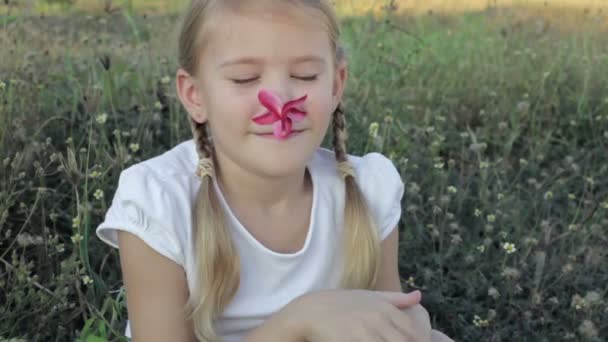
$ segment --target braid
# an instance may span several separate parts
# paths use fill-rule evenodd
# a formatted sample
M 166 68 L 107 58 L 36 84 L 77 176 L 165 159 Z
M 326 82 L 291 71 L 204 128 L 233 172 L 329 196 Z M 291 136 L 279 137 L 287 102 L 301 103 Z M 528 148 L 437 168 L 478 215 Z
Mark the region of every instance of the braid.
M 207 131 L 207 122 L 199 123 L 190 118 L 191 126 L 192 133 L 194 138 L 195 144 L 199 158 L 208 158 L 213 157 L 213 149 L 210 143 Z
M 342 162 L 346 161 L 346 144 L 347 136 L 345 127 L 345 123 L 344 112 L 339 104 L 333 115 L 333 145 L 336 157 L 337 162 Z
M 195 323 L 195 332 L 198 339 L 202 341 L 219 341 L 213 323 L 222 313 L 234 296 L 239 286 L 240 280 L 240 262 L 230 232 L 230 226 L 226 219 L 219 197 L 213 186 L 216 160 L 213 145 L 208 132 L 208 123 L 198 123 L 190 118 L 191 128 L 199 160 L 196 174 L 200 177 L 201 183 L 194 208 L 194 222 L 193 226 L 194 248 L 196 255 L 197 271 L 195 292 L 191 293 L 188 304 L 188 310 L 191 318 Z
M 341 282 L 342 288 L 375 289 L 380 262 L 379 253 L 379 242 L 376 227 L 372 219 L 366 200 L 357 183 L 354 170 L 347 158 L 346 145 L 347 136 L 344 113 L 340 105 L 333 114 L 333 146 L 338 169 L 345 185 L 345 197 L 343 239 L 344 271 Z
M 347 134 L 346 130 L 344 112 L 339 104 L 333 115 L 333 145 L 338 168 L 341 176 L 345 179 L 349 177 L 355 178 L 355 173 L 351 164 L 347 161 L 346 146 Z

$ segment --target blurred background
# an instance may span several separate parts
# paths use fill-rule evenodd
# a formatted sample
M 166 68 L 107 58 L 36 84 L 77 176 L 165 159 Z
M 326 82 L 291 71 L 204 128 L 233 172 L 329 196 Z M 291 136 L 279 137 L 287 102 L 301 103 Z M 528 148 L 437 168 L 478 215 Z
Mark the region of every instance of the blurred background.
M 342 19 L 343 38 L 349 50 L 350 76 L 345 103 L 350 154 L 378 151 L 393 159 L 406 185 L 401 228 L 400 269 L 405 290 L 421 289 L 434 326 L 459 341 L 604 341 L 608 340 L 608 78 L 608 1 L 562 0 L 450 0 L 402 0 L 398 1 L 338 0 L 336 4 Z M 0 9 L 0 341 L 119 341 L 124 330 L 126 310 L 117 253 L 93 236 L 113 196 L 120 170 L 155 155 L 191 137 L 186 116 L 174 93 L 176 23 L 186 1 L 1 0 Z

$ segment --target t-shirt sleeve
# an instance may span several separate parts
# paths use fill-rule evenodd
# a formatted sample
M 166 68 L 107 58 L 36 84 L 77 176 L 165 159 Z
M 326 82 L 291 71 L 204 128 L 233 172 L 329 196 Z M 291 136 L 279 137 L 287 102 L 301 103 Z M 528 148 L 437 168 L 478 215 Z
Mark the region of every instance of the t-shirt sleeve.
M 359 177 L 359 184 L 368 204 L 373 218 L 378 228 L 380 240 L 384 240 L 393 230 L 397 225 L 400 220 L 402 211 L 401 203 L 404 193 L 404 184 L 398 171 L 390 159 L 379 153 L 373 153 L 367 154 L 361 158 L 355 166 Z
M 166 184 L 160 180 L 145 167 L 140 165 L 135 165 L 121 172 L 119 179 L 118 186 L 110 206 L 107 211 L 104 220 L 96 229 L 96 234 L 101 240 L 114 248 L 118 248 L 117 231 L 125 231 L 133 234 L 142 240 L 154 250 L 180 265 L 184 265 L 184 251 L 176 226 L 171 218 L 176 209 L 176 202 Z

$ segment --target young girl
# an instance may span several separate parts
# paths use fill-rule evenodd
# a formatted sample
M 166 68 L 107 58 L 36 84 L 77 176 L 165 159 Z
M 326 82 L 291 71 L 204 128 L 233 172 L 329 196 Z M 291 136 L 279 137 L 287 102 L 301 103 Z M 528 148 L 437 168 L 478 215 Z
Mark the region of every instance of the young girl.
M 194 137 L 161 155 L 128 168 L 121 173 L 117 190 L 104 222 L 97 228 L 98 238 L 119 249 L 130 320 L 126 334 L 138 341 L 289 341 L 426 341 L 443 339 L 439 332 L 431 331 L 428 314 L 419 304 L 420 292 L 402 294 L 397 262 L 398 228 L 404 186 L 391 160 L 374 152 L 361 157 L 346 154 L 345 116 L 340 105 L 347 76 L 345 54 L 340 46 L 337 20 L 329 0 L 193 0 L 185 15 L 179 41 L 179 69 L 176 76 L 177 95 L 189 115 Z M 319 147 L 331 123 L 333 138 L 333 151 Z

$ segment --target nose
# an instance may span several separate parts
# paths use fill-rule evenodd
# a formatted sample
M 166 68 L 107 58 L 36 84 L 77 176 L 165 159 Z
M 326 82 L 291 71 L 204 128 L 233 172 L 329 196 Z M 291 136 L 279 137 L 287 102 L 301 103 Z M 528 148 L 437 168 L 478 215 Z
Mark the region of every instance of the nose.
M 261 86 L 257 91 L 264 89 L 270 91 L 274 94 L 280 99 L 283 104 L 293 99 L 298 94 L 295 94 L 290 77 L 286 76 L 276 73 L 268 76 L 267 80 Z

